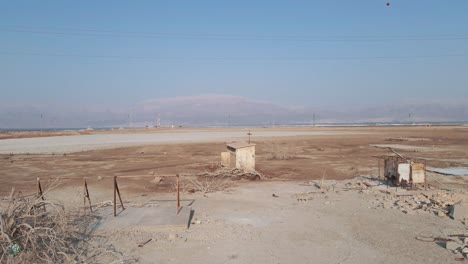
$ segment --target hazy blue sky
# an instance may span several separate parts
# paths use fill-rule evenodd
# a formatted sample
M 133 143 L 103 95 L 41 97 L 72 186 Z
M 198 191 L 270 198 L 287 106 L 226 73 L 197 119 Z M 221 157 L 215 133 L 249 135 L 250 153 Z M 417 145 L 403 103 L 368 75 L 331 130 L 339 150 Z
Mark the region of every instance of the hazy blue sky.
M 182 96 L 211 93 L 232 94 L 289 105 L 337 106 L 372 105 L 398 100 L 416 100 L 420 97 L 432 100 L 468 99 L 468 1 L 394 0 L 389 7 L 381 0 L 248 1 L 20 1 L 0 1 L 0 104 L 62 103 L 69 105 L 128 105 L 151 98 Z

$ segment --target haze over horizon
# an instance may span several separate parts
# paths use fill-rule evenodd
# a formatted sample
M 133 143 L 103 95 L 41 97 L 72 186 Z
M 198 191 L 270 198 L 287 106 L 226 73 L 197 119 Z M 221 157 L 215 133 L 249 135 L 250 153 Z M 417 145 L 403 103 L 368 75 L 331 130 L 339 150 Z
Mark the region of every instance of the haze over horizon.
M 386 7 L 386 1 L 374 0 L 353 1 L 331 0 L 326 1 L 236 1 L 189 1 L 185 2 L 163 1 L 113 2 L 7 1 L 0 3 L 0 128 L 84 127 L 89 126 L 125 126 L 131 118 L 134 124 L 154 124 L 158 113 L 167 124 L 263 124 L 312 122 L 314 112 L 322 122 L 468 121 L 468 28 L 468 1 L 393 1 Z

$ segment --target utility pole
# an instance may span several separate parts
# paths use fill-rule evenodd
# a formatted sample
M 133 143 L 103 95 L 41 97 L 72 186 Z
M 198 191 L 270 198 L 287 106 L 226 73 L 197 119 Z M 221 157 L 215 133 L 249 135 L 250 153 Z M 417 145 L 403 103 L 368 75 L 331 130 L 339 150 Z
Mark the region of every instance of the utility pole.
M 248 144 L 252 143 L 251 142 L 251 136 L 252 134 L 249 129 L 249 132 L 247 134 L 249 138 L 248 140 Z
M 43 118 L 43 114 L 42 112 L 40 116 L 41 120 L 41 129 L 42 127 L 41 131 L 45 129 L 45 123 Z

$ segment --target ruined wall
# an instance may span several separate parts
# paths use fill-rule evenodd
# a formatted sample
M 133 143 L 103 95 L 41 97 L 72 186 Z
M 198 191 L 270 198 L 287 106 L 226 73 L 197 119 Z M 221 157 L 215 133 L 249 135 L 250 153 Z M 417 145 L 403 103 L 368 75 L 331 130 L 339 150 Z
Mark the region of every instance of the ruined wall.
M 252 147 L 248 147 L 237 149 L 236 154 L 236 168 L 239 168 L 244 170 L 245 171 L 251 171 L 255 170 L 255 146 L 250 146 Z
M 413 162 L 411 163 L 412 175 L 412 182 L 416 184 L 417 183 L 425 183 L 425 164 L 420 162 Z
M 221 166 L 226 167 L 230 167 L 231 165 L 231 153 L 229 152 L 221 152 Z

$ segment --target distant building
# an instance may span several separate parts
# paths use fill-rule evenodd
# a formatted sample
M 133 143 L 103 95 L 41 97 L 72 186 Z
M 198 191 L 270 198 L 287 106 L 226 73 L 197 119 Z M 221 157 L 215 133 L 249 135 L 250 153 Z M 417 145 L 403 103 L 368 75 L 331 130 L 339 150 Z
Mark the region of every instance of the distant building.
M 228 167 L 241 169 L 244 171 L 255 171 L 255 144 L 251 144 L 243 142 L 238 142 L 232 143 L 227 144 L 227 152 L 221 152 L 221 166 Z

